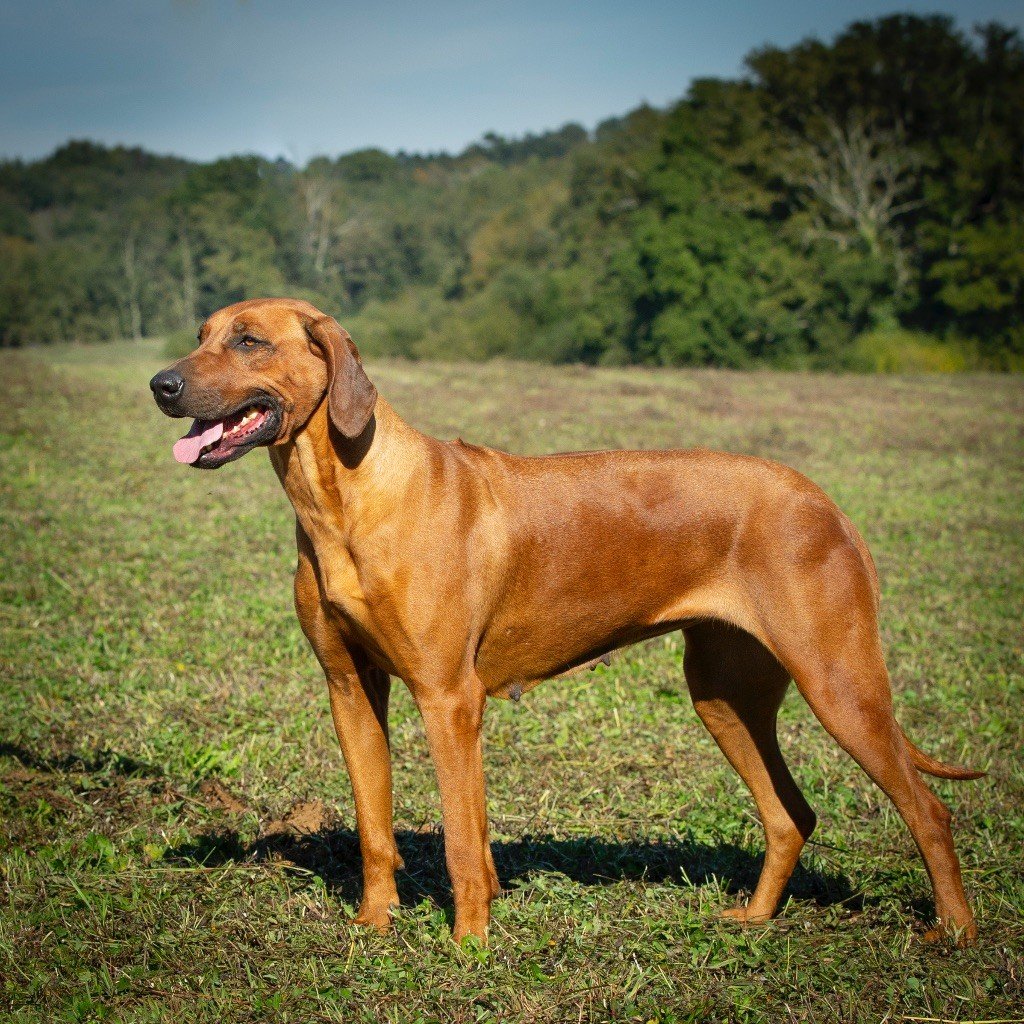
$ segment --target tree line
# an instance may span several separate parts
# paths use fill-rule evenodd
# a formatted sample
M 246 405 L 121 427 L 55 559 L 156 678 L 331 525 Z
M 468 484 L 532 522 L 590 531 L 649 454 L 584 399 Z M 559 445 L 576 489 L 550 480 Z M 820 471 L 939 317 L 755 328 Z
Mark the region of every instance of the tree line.
M 701 79 L 666 110 L 645 106 L 587 130 L 577 125 L 515 139 L 490 134 L 457 155 L 360 152 L 293 165 L 246 155 L 201 163 L 74 140 L 39 162 L 0 162 L 0 343 L 6 345 L 180 333 L 183 347 L 210 311 L 247 296 L 288 294 L 306 298 L 345 321 L 365 352 L 416 358 L 521 358 L 555 362 L 886 369 L 1024 368 L 1024 46 L 1016 30 L 992 23 L 964 34 L 948 17 L 899 15 L 852 24 L 832 40 L 754 50 L 737 80 Z

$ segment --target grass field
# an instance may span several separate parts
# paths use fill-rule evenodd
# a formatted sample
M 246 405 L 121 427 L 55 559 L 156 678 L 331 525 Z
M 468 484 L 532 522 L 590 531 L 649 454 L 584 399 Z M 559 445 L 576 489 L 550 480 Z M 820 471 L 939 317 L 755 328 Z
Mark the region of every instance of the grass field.
M 403 686 L 394 689 L 392 717 L 403 910 L 389 935 L 349 927 L 360 879 L 351 798 L 319 670 L 299 631 L 290 600 L 294 553 L 290 509 L 262 452 L 213 474 L 188 471 L 170 459 L 181 425 L 159 416 L 145 383 L 160 363 L 157 346 L 128 344 L 4 353 L 0 420 L 0 891 L 0 1012 L 11 1021 L 709 1021 L 982 1021 L 1024 1019 L 1024 772 L 1021 765 L 1024 512 L 1024 381 L 1012 377 L 892 378 L 386 363 L 369 367 L 378 387 L 410 421 L 429 431 L 532 453 L 580 447 L 706 445 L 777 458 L 811 475 L 850 513 L 875 553 L 883 581 L 884 633 L 901 723 L 929 753 L 991 770 L 980 783 L 935 783 L 954 811 L 954 829 L 982 937 L 969 951 L 921 943 L 931 910 L 928 881 L 909 835 L 887 802 L 790 693 L 780 726 L 787 755 L 821 821 L 777 921 L 747 931 L 716 918 L 755 882 L 763 838 L 750 798 L 694 716 L 684 689 L 681 640 L 670 636 L 629 650 L 609 668 L 545 685 L 518 704 L 494 703 L 487 714 L 486 755 L 495 854 L 503 884 L 487 951 L 453 946 L 435 786 L 415 708 Z

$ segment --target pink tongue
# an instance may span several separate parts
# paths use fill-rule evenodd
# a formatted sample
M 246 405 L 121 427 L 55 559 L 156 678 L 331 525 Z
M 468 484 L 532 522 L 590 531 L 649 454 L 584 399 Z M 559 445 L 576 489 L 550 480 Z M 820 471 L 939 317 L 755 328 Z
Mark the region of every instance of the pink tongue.
M 203 429 L 201 420 L 195 420 L 188 434 L 177 441 L 173 447 L 173 455 L 177 462 L 183 464 L 191 464 L 197 461 L 204 447 L 217 441 L 224 433 L 223 421 L 215 422 Z

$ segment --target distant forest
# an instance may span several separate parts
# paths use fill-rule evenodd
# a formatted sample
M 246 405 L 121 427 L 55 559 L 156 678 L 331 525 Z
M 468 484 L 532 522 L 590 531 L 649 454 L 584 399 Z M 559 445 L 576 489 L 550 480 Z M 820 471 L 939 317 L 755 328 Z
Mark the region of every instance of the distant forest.
M 311 160 L 304 168 L 245 155 L 204 163 L 74 140 L 39 162 L 0 162 L 0 345 L 170 335 L 187 349 L 201 319 L 224 304 L 258 295 L 300 295 L 340 318 L 366 354 L 449 359 L 507 358 L 602 364 L 773 366 L 839 369 L 1024 369 L 1024 47 L 1017 31 L 992 23 L 963 34 L 949 17 L 901 15 L 852 24 L 830 43 L 810 39 L 787 49 L 770 46 L 751 52 L 739 80 L 697 79 L 685 97 L 665 110 L 644 106 L 587 130 L 577 125 L 515 139 L 490 134 L 458 155 L 392 155 L 373 149 Z

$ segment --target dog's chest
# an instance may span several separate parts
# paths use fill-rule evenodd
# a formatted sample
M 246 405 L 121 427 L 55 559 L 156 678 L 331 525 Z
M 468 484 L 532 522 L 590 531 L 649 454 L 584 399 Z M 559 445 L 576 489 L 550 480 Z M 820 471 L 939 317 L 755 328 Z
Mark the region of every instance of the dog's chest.
M 408 678 L 409 659 L 401 643 L 396 647 L 393 642 L 396 637 L 401 638 L 405 633 L 396 623 L 392 614 L 393 610 L 387 602 L 374 602 L 366 592 L 352 559 L 347 552 L 343 553 L 328 545 L 318 549 L 318 573 L 323 597 L 343 635 L 360 645 L 377 665 L 389 674 Z
M 315 510 L 310 514 L 298 512 L 299 522 L 312 543 L 316 557 L 316 570 L 323 599 L 332 611 L 362 633 L 371 632 L 374 627 L 370 605 L 357 568 L 347 544 L 343 530 Z
M 322 592 L 327 602 L 334 610 L 355 621 L 361 622 L 365 620 L 368 609 L 368 603 L 354 562 L 344 545 L 322 542 L 317 545 L 318 570 Z
M 344 522 L 339 515 L 337 497 L 327 492 L 310 457 L 300 449 L 298 457 L 274 462 L 294 509 L 299 524 L 313 546 L 316 557 L 316 569 L 322 594 L 329 605 L 347 619 L 365 625 L 369 610 L 366 596 L 350 551 Z

